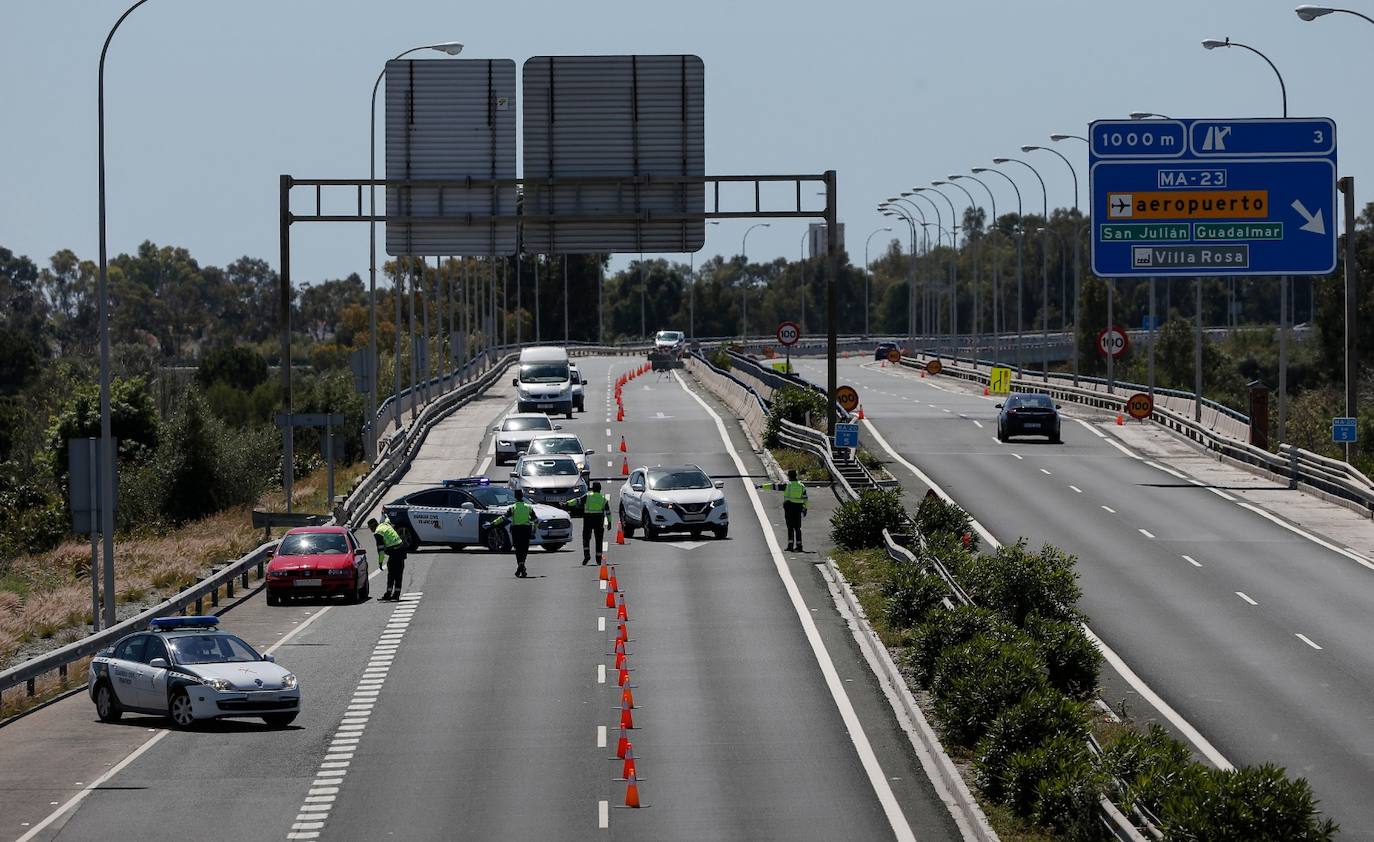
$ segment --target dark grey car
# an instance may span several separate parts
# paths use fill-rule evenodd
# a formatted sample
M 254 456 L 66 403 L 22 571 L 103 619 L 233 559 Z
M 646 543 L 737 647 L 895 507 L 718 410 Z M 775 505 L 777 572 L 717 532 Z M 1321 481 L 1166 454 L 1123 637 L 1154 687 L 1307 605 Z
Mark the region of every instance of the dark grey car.
M 999 411 L 997 430 L 997 439 L 1004 442 L 1014 436 L 1027 435 L 1045 436 L 1053 444 L 1061 443 L 1061 419 L 1058 411 L 1059 407 L 1049 396 L 1041 394 L 1012 394 L 1002 403 L 997 404 Z

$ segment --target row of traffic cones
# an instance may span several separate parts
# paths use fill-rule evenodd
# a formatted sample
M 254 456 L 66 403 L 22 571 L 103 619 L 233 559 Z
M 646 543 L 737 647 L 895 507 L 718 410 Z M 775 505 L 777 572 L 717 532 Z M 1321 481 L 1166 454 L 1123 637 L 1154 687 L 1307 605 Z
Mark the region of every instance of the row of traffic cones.
M 620 691 L 619 714 L 619 734 L 614 759 L 621 761 L 620 776 L 613 780 L 626 784 L 623 808 L 637 809 L 642 806 L 638 788 L 638 779 L 635 755 L 629 732 L 635 730 L 634 713 L 637 707 L 634 697 L 627 651 L 629 618 L 624 593 L 620 586 L 614 565 L 608 562 L 599 566 L 599 586 L 605 590 L 605 607 L 616 611 L 616 631 L 609 654 L 614 656 L 613 669 L 616 675 L 616 689 Z M 623 543 L 623 532 L 618 532 L 617 543 Z

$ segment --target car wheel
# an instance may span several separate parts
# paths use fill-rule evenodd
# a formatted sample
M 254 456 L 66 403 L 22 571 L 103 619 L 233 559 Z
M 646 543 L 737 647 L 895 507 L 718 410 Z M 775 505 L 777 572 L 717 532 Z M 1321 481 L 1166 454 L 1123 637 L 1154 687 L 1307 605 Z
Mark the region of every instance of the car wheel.
M 1008 441 L 1008 437 L 1003 429 L 999 426 L 997 433 L 997 440 L 1004 443 Z
M 110 723 L 117 722 L 122 718 L 122 712 L 108 683 L 103 682 L 96 688 L 95 701 L 97 714 L 101 721 Z
M 622 503 L 619 509 L 619 515 L 623 533 L 626 538 L 632 537 L 634 528 L 632 522 L 627 518 L 625 510 Z
M 728 535 L 728 526 L 724 526 L 713 529 L 714 537 L 718 540 L 726 539 Z
M 564 547 L 565 543 L 560 542 L 556 543 L 546 544 L 541 545 L 544 550 L 548 552 L 556 552 Z
M 419 546 L 418 538 L 412 529 L 407 526 L 403 526 L 398 530 L 403 543 L 403 546 L 407 553 L 415 552 Z
M 168 710 L 168 717 L 176 728 L 189 728 L 195 723 L 192 704 L 186 691 L 180 688 L 175 690 L 170 698 Z
M 281 598 L 270 589 L 268 589 L 266 595 L 266 602 L 268 606 L 277 606 L 281 604 Z
M 283 728 L 291 724 L 297 718 L 297 713 L 284 713 L 280 714 L 272 714 L 264 715 L 263 719 L 266 725 L 275 728 Z
M 660 530 L 655 527 L 651 524 L 645 522 L 644 527 L 644 536 L 646 540 L 657 540 L 660 535 L 662 534 Z
M 493 552 L 504 552 L 510 549 L 510 545 L 505 530 L 500 527 L 492 527 L 487 530 L 486 539 L 486 543 L 487 549 Z
M 574 418 L 574 411 L 573 407 L 570 402 L 569 407 L 566 412 L 566 419 L 570 420 Z
M 451 549 L 455 552 L 461 552 L 465 550 L 466 546 L 465 544 L 458 543 L 454 543 L 449 545 Z
M 370 578 L 364 571 L 364 579 L 360 595 L 363 600 L 370 598 Z
M 691 532 L 691 537 L 695 540 L 699 540 L 702 536 L 702 531 L 699 529 L 692 529 Z
M 1057 431 L 1048 437 L 1051 444 L 1061 444 L 1062 442 L 1061 436 L 1060 432 Z
M 355 580 L 355 585 L 345 591 L 345 600 L 347 603 L 354 604 L 361 602 L 361 588 L 357 586 Z

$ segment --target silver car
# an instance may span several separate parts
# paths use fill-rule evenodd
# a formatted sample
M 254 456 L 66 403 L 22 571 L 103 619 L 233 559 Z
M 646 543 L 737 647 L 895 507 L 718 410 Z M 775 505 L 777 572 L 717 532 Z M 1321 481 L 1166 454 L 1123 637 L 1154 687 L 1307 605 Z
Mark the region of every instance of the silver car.
M 524 492 L 527 502 L 548 505 L 569 509 L 579 509 L 587 492 L 587 483 L 576 461 L 570 456 L 564 455 L 546 456 L 526 454 L 519 459 L 510 475 L 510 488 Z
M 560 430 L 561 426 L 553 424 L 548 415 L 541 413 L 517 413 L 506 416 L 501 425 L 491 428 L 495 435 L 495 462 L 499 465 L 514 460 L 527 449 L 532 439 L 539 434 Z
M 590 475 L 590 461 L 596 451 L 584 449 L 578 435 L 566 432 L 539 433 L 531 441 L 526 452 L 530 456 L 542 456 L 565 455 L 570 456 L 577 463 L 582 474 Z
M 578 369 L 575 364 L 570 364 L 569 368 L 574 408 L 578 411 L 585 412 L 585 400 L 584 387 L 588 382 Z

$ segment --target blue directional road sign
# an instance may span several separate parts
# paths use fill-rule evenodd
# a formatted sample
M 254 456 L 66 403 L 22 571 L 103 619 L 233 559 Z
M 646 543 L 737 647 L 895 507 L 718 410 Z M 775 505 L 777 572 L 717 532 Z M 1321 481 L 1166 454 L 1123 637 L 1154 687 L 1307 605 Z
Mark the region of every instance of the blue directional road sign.
M 1333 417 L 1332 422 L 1332 441 L 1338 443 L 1352 443 L 1357 441 L 1357 419 L 1353 417 Z
M 837 423 L 835 426 L 835 446 L 843 448 L 857 448 L 859 443 L 859 425 L 851 423 Z
M 1102 120 L 1089 126 L 1093 271 L 1104 277 L 1308 275 L 1330 274 L 1336 267 L 1336 126 L 1329 118 L 1294 119 L 1180 120 Z

